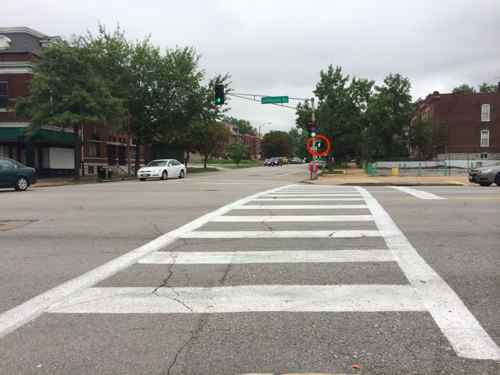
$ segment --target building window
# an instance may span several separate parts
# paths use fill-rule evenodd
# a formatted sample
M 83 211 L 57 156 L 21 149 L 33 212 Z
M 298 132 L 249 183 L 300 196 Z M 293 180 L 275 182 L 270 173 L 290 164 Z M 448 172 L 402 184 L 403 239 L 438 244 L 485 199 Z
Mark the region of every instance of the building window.
M 490 122 L 490 104 L 482 104 L 481 107 L 481 122 Z
M 99 143 L 89 142 L 88 147 L 88 156 L 91 157 L 99 157 L 101 156 L 100 149 L 100 145 Z
M 0 81 L 0 108 L 7 108 L 8 100 L 9 96 L 8 95 L 8 82 L 4 81 Z
M 481 153 L 480 156 L 481 159 L 488 159 L 488 153 Z
M 486 129 L 482 129 L 480 133 L 480 147 L 489 147 L 490 132 Z
M 90 175 L 94 175 L 95 171 L 94 173 L 94 166 L 88 166 L 88 174 Z

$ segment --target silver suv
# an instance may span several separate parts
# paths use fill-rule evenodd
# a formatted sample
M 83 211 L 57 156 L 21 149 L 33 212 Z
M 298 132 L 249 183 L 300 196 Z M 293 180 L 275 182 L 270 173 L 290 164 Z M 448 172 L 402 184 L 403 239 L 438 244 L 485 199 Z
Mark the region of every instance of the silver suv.
M 477 183 L 483 186 L 490 186 L 494 182 L 498 186 L 500 186 L 500 164 L 486 167 L 477 168 L 470 171 L 469 176 L 469 181 L 473 183 Z

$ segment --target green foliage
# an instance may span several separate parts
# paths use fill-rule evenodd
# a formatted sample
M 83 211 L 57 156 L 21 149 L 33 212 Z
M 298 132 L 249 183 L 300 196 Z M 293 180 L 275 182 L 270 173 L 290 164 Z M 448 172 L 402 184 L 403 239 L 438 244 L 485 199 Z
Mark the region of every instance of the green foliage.
M 190 130 L 189 135 L 192 148 L 203 156 L 204 164 L 204 168 L 206 168 L 208 159 L 211 157 L 224 152 L 224 145 L 229 141 L 229 132 L 222 123 L 213 121 L 208 123 L 200 122 L 194 123 Z
M 123 113 L 123 103 L 113 95 L 110 89 L 105 83 L 93 63 L 95 56 L 94 51 L 80 47 L 77 43 L 60 41 L 52 44 L 42 50 L 40 61 L 35 65 L 33 78 L 31 82 L 31 95 L 26 98 L 19 98 L 16 110 L 19 114 L 31 118 L 34 126 L 49 125 L 54 125 L 66 127 L 88 123 L 108 123 Z
M 239 143 L 233 143 L 235 144 L 228 145 L 226 148 L 226 152 L 230 159 L 238 166 L 239 166 L 240 162 L 243 160 L 248 158 L 248 148 L 246 145 Z
M 464 83 L 456 87 L 451 91 L 454 93 L 475 93 L 476 91 L 474 87 Z
M 264 135 L 261 145 L 262 150 L 264 157 L 292 156 L 293 152 L 293 147 L 288 133 L 281 131 L 272 131 Z
M 479 92 L 482 93 L 493 93 L 497 92 L 497 86 L 493 84 L 483 83 L 479 86 Z
M 256 135 L 256 130 L 251 124 L 249 121 L 229 116 L 224 116 L 224 121 L 237 127 L 239 134 L 243 135 L 246 134 Z
M 327 70 L 320 72 L 320 79 L 316 86 L 315 94 L 318 99 L 318 105 L 315 113 L 319 130 L 333 141 L 333 154 L 338 161 L 348 161 L 352 159 L 368 159 L 384 157 L 399 156 L 406 154 L 407 138 L 405 134 L 410 121 L 413 108 L 410 92 L 410 83 L 408 79 L 398 74 L 391 74 L 386 77 L 382 85 L 376 87 L 374 81 L 352 77 L 343 73 L 341 67 L 329 66 Z M 297 127 L 304 129 L 311 118 L 312 110 L 310 102 L 297 106 Z
M 288 133 L 292 147 L 292 155 L 296 156 L 302 159 L 308 155 L 306 148 L 306 143 L 307 139 L 305 131 L 300 131 L 296 128 L 292 128 Z
M 365 139 L 367 147 L 363 155 L 368 159 L 379 158 L 386 158 L 407 156 L 407 148 L 408 140 L 407 131 L 414 108 L 410 92 L 411 85 L 408 79 L 398 74 L 391 74 L 385 78 L 383 86 L 376 86 L 374 94 L 370 99 L 367 110 L 367 122 L 368 126 Z

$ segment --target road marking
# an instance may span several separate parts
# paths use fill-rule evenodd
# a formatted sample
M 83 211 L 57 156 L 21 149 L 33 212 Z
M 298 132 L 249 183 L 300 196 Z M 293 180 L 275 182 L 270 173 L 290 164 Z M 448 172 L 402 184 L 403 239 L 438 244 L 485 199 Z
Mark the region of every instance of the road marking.
M 273 192 L 281 188 L 278 188 L 258 193 L 229 204 L 196 219 L 189 223 L 163 235 L 80 276 L 68 281 L 17 306 L 1 314 L 0 315 L 0 338 L 8 334 L 23 325 L 33 320 L 48 310 L 50 306 L 61 301 L 75 293 L 92 286 L 128 267 L 135 263 L 141 258 L 155 251 L 161 250 L 179 238 L 179 236 L 197 229 L 209 222 L 213 218 L 224 214 L 254 199 L 266 194 Z
M 230 216 L 226 215 L 224 216 L 219 216 L 211 220 L 213 222 L 363 222 L 372 221 L 375 219 L 370 215 L 296 215 L 274 216 L 270 215 L 262 216 Z
M 179 252 L 157 251 L 141 259 L 138 263 L 143 264 L 247 264 L 270 263 L 332 263 L 355 262 L 385 262 L 394 261 L 393 253 L 387 250 L 304 250 L 282 251 L 275 250 L 273 251 L 242 251 L 220 252 Z
M 259 198 L 252 200 L 255 201 L 315 201 L 319 202 L 326 201 L 361 201 L 364 199 L 362 198 L 352 198 L 348 197 L 334 198 L 329 198 L 325 197 L 315 198 L 306 197 L 300 198 L 289 198 L 287 197 L 283 198 L 279 197 L 281 198 Z
M 377 230 L 325 230 L 315 231 L 317 230 L 303 231 L 284 230 L 282 231 L 194 231 L 181 234 L 179 238 L 191 239 L 195 238 L 199 239 L 203 238 L 207 239 L 220 238 L 232 239 L 239 238 L 247 238 L 251 239 L 260 238 L 350 238 L 373 237 L 379 237 L 384 234 Z
M 458 296 L 440 276 L 432 269 L 418 253 L 388 214 L 373 196 L 365 189 L 358 187 L 358 191 L 363 195 L 378 228 L 384 235 L 387 245 L 392 252 L 403 272 L 415 290 L 418 296 L 458 355 L 467 358 L 500 360 L 500 349 L 489 336 Z
M 385 311 L 420 311 L 424 309 L 413 288 L 407 285 L 369 285 L 256 285 L 217 287 L 175 288 L 134 287 L 116 288 L 118 287 L 89 288 L 50 308 L 51 313 L 106 313 L 110 314 L 185 313 L 227 313 L 250 312 L 376 312 Z
M 292 193 L 276 193 L 272 194 L 269 194 L 264 197 L 275 197 L 279 198 L 284 197 L 282 198 L 289 197 L 359 197 L 360 195 L 356 193 L 352 194 L 353 193 L 347 193 L 343 194 L 339 193 L 312 193 L 308 194 Z
M 361 205 L 350 205 L 335 204 L 331 205 L 240 205 L 234 209 L 241 210 L 296 210 L 310 210 L 333 209 L 367 209 L 367 206 L 363 204 Z
M 429 200 L 442 200 L 447 198 L 445 198 L 428 192 L 422 191 L 415 189 L 406 187 L 394 186 L 393 185 L 392 189 L 395 189 L 404 192 L 420 199 Z

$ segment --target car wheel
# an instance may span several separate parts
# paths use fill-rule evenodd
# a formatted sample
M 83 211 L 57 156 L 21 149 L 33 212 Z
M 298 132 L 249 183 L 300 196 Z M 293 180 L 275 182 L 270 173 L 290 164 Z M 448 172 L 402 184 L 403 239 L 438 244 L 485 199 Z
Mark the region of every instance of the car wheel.
M 185 177 L 185 173 L 184 170 L 181 170 L 179 176 L 180 180 L 181 179 Z
M 161 176 L 161 180 L 166 180 L 168 179 L 168 175 L 167 171 L 163 171 L 162 175 Z
M 28 180 L 24 177 L 19 177 L 17 180 L 15 188 L 18 191 L 24 191 L 28 189 L 29 185 L 29 184 Z
M 500 187 L 500 173 L 498 173 L 495 178 L 495 184 Z
M 480 182 L 480 184 L 479 182 L 480 186 L 488 187 L 489 186 L 493 183 L 491 182 Z

